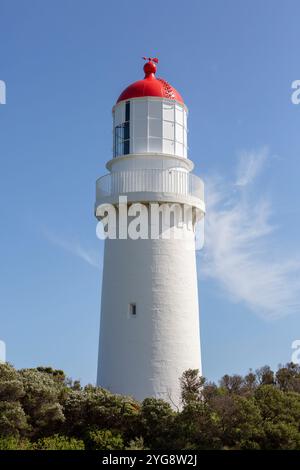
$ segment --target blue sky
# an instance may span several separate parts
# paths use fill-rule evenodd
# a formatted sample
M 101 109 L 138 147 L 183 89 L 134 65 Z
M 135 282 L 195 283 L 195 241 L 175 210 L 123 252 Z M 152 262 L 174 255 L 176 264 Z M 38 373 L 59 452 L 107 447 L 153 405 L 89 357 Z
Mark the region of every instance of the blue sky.
M 18 368 L 45 365 L 63 368 L 71 377 L 94 383 L 96 377 L 103 243 L 96 238 L 93 211 L 96 178 L 105 172 L 104 164 L 111 156 L 111 109 L 123 87 L 142 77 L 142 55 L 159 56 L 159 73 L 180 91 L 189 109 L 189 156 L 195 163 L 195 172 L 205 179 L 207 191 L 206 247 L 198 255 L 202 348 L 204 375 L 214 381 L 226 373 L 244 373 L 267 363 L 274 367 L 291 359 L 291 341 L 300 338 L 300 250 L 299 195 L 300 107 L 291 103 L 291 83 L 300 78 L 299 53 L 300 32 L 299 27 L 300 5 L 298 1 L 259 0 L 199 1 L 135 1 L 0 0 L 0 77 L 7 85 L 7 104 L 0 106 L 1 233 L 0 310 L 1 321 L 0 338 L 7 343 L 7 359 Z

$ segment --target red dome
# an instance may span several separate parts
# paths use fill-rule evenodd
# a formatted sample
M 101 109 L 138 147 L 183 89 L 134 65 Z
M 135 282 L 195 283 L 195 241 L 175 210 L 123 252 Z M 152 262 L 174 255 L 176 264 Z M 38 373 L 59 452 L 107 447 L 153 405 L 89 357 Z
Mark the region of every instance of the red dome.
M 130 85 L 122 92 L 117 101 L 118 104 L 121 101 L 127 100 L 132 98 L 147 97 L 156 97 L 165 98 L 183 103 L 183 99 L 176 89 L 171 86 L 168 82 L 161 78 L 156 78 L 155 74 L 156 70 L 155 62 L 157 63 L 159 59 L 153 59 L 149 58 L 149 60 L 144 66 L 145 77 L 141 80 L 135 82 Z

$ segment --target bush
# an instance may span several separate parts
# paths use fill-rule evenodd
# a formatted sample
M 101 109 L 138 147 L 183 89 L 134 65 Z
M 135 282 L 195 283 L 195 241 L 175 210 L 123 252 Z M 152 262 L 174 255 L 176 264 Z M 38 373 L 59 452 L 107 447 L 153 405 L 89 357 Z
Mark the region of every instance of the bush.
M 95 430 L 88 433 L 87 443 L 87 447 L 91 450 L 120 450 L 124 449 L 124 445 L 122 436 L 118 433 L 110 430 Z
M 11 436 L 7 437 L 0 437 L 0 450 L 30 450 L 32 449 L 32 445 L 29 440 L 25 439 L 21 439 Z
M 139 435 L 143 435 L 146 445 L 153 449 L 161 449 L 173 447 L 174 421 L 176 414 L 168 403 L 161 399 L 151 398 L 147 398 L 142 402 L 141 415 L 139 421 L 140 430 Z
M 24 411 L 22 407 L 19 402 L 0 401 L 0 436 L 14 436 L 18 437 L 20 433 L 25 432 L 28 428 L 26 416 Z
M 62 404 L 60 403 L 63 399 L 64 393 L 64 385 L 53 378 L 51 374 L 34 369 L 24 369 L 19 372 L 24 387 L 25 395 L 21 398 L 20 402 L 26 414 L 30 416 L 30 423 L 32 427 L 32 436 L 35 438 L 54 434 L 60 431 L 62 423 L 64 423 L 65 419 L 62 408 Z
M 84 441 L 74 438 L 68 438 L 68 437 L 56 434 L 52 436 L 40 439 L 36 442 L 33 445 L 34 450 L 85 450 Z
M 125 450 L 147 450 L 144 446 L 144 441 L 142 437 L 136 437 L 136 438 L 131 440 L 128 445 L 129 446 L 125 447 Z

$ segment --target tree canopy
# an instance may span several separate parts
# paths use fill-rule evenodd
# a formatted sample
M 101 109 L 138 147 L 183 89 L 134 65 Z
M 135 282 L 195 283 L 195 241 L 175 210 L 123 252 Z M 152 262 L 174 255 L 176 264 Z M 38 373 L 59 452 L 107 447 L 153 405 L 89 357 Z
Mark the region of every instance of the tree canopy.
M 267 365 L 254 372 L 250 371 L 245 376 L 235 375 L 224 375 L 218 384 L 208 382 L 195 370 L 186 370 L 180 379 L 182 401 L 180 409 L 173 409 L 166 401 L 149 397 L 139 403 L 131 397 L 116 395 L 104 389 L 90 385 L 82 387 L 79 382 L 68 379 L 63 371 L 45 367 L 17 370 L 10 364 L 0 364 L 0 449 L 46 450 L 83 449 L 107 450 L 148 449 L 300 449 L 300 366 L 289 363 L 273 372 Z

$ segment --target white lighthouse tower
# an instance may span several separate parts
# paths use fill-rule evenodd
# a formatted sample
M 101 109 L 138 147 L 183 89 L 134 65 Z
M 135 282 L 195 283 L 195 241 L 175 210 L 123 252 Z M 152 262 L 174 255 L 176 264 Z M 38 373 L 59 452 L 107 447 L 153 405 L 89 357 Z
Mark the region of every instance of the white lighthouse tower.
M 194 165 L 188 158 L 187 131 L 187 108 L 178 92 L 164 80 L 156 77 L 156 64 L 159 60 L 149 58 L 144 66 L 145 77 L 126 88 L 121 94 L 113 108 L 113 157 L 105 164 L 110 173 L 97 180 L 95 213 L 100 221 L 103 216 L 103 204 L 111 204 L 119 216 L 121 212 L 120 196 L 127 201 L 128 219 L 125 232 L 118 225 L 116 239 L 106 238 L 105 243 L 101 311 L 98 372 L 97 384 L 115 393 L 130 395 L 140 400 L 150 396 L 164 399 L 176 406 L 180 404 L 180 388 L 179 379 L 183 372 L 189 368 L 201 370 L 199 315 L 195 246 L 195 224 L 204 214 L 203 184 L 200 178 L 191 173 Z M 127 233 L 128 226 L 136 213 L 132 208 L 137 202 L 147 209 L 156 206 L 169 208 L 171 215 L 174 204 L 187 212 L 189 220 L 179 224 L 176 228 L 177 237 L 165 235 L 164 223 L 160 221 L 159 236 L 151 236 L 153 221 L 150 216 L 148 234 L 141 230 L 141 236 L 132 238 Z M 177 220 L 175 215 L 171 220 L 171 235 Z

